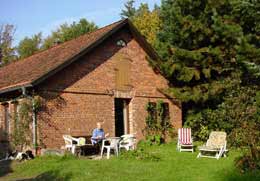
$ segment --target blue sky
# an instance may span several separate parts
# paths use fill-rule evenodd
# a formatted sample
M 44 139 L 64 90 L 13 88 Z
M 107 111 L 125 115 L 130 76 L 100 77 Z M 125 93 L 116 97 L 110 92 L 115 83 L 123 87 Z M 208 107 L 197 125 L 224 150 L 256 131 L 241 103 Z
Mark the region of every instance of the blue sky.
M 100 27 L 111 23 L 120 19 L 120 13 L 124 6 L 124 3 L 128 0 L 0 0 L 1 7 L 0 16 L 0 24 L 7 23 L 15 25 L 16 29 L 14 42 L 15 46 L 23 37 L 32 35 L 39 32 L 42 32 L 44 37 L 51 33 L 51 31 L 56 29 L 59 25 L 65 22 L 70 23 L 74 21 L 77 21 L 81 18 L 85 18 L 96 23 Z M 155 3 L 160 5 L 160 0 L 135 0 L 135 6 L 139 6 L 141 2 L 150 4 L 149 5 L 151 9 Z

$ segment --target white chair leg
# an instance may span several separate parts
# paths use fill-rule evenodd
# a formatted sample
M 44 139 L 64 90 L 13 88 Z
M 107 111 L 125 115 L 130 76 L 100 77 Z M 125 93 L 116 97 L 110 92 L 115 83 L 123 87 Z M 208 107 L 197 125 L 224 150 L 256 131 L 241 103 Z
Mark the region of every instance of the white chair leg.
M 71 150 L 72 154 L 75 154 L 76 146 L 74 145 L 72 145 L 72 149 Z
M 101 159 L 103 156 L 104 146 L 102 146 L 101 151 Z
M 108 147 L 107 150 L 107 159 L 109 159 L 110 155 L 110 147 Z
M 118 147 L 114 150 L 116 150 L 116 154 L 118 158 Z
M 200 158 L 201 156 L 201 152 L 199 152 L 199 155 L 198 153 L 197 158 Z

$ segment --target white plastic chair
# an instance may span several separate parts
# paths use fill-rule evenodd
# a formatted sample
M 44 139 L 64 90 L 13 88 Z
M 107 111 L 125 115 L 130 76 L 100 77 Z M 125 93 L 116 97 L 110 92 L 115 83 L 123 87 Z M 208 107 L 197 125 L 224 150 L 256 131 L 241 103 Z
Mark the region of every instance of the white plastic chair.
M 107 138 L 102 140 L 101 156 L 102 159 L 104 150 L 105 148 L 107 151 L 107 159 L 111 158 L 110 157 L 110 155 L 111 149 L 112 151 L 113 149 L 118 157 L 118 146 L 120 138 L 119 137 L 116 137 L 112 138 Z
M 72 152 L 72 154 L 75 154 L 76 148 L 78 146 L 86 145 L 85 144 L 86 141 L 85 138 L 75 138 L 70 135 L 63 135 L 63 138 L 65 142 L 65 149 L 66 149 Z M 73 143 L 77 142 L 76 143 L 76 144 Z
M 134 150 L 135 149 L 136 139 L 134 135 L 132 134 L 125 134 L 127 135 L 123 135 L 122 134 L 121 139 L 119 143 L 119 152 L 121 148 L 123 148 L 127 150 L 127 151 L 132 150 Z

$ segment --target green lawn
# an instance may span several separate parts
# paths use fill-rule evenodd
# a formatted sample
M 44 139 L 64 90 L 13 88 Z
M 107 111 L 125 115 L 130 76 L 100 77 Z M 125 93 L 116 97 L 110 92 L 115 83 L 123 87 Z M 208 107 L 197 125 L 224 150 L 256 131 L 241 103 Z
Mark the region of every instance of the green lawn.
M 175 144 L 168 144 L 166 145 L 156 146 L 148 148 L 150 153 L 151 152 L 161 157 L 159 161 L 128 160 L 117 158 L 113 158 L 109 160 L 90 160 L 83 158 L 79 159 L 71 157 L 43 157 L 22 163 L 13 162 L 11 165 L 12 172 L 8 174 L 4 175 L 0 168 L 0 180 L 15 180 L 19 179 L 24 180 L 179 180 L 177 181 L 186 180 L 206 181 L 215 180 L 235 180 L 233 181 L 242 180 L 260 180 L 260 172 L 250 173 L 242 176 L 234 167 L 234 158 L 239 155 L 239 151 L 230 151 L 229 156 L 220 160 L 204 158 L 196 159 L 197 153 L 177 152 Z

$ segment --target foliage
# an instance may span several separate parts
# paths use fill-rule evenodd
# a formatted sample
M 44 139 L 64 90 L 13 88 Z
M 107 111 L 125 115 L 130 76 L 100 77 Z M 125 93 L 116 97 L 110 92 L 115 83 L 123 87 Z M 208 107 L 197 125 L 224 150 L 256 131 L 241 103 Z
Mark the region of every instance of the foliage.
M 207 140 L 210 131 L 215 130 L 223 130 L 230 134 L 237 128 L 238 129 L 242 128 L 241 125 L 247 123 L 255 121 L 255 116 L 256 110 L 255 103 L 256 105 L 255 98 L 256 94 L 255 87 L 249 88 L 251 87 L 243 87 L 239 86 L 227 92 L 222 103 L 218 105 L 214 108 L 210 108 L 199 110 L 195 113 L 189 112 L 185 125 L 192 128 L 193 132 L 195 138 L 203 140 Z M 236 135 L 230 135 L 230 139 L 229 143 L 232 142 L 231 146 L 232 145 L 237 146 L 242 146 L 239 143 L 241 139 L 237 138 L 238 135 L 234 133 Z M 240 133 L 244 133 L 249 136 L 251 131 L 251 130 L 244 130 Z M 255 133 L 259 134 L 258 131 L 254 131 L 251 134 L 255 134 Z M 244 142 L 248 142 L 245 138 Z M 239 130 L 236 131 L 240 132 Z
M 250 170 L 255 170 L 260 169 L 260 148 L 259 150 L 260 144 L 260 91 L 258 91 L 255 96 L 254 107 L 253 106 L 249 106 L 248 105 L 247 110 L 252 112 L 247 120 L 243 120 L 239 119 L 238 122 L 238 126 L 234 129 L 232 130 L 231 135 L 232 139 L 236 140 L 238 144 L 238 146 L 242 146 L 246 148 L 246 151 L 244 155 L 236 160 L 236 165 L 242 172 Z
M 143 4 L 143 2 L 137 10 L 135 15 L 132 19 L 133 24 L 134 24 L 139 31 L 153 47 L 156 39 L 156 36 L 160 28 L 160 24 L 161 22 L 159 18 L 159 11 L 158 7 L 157 9 L 155 8 L 152 10 L 149 9 L 148 4 Z
M 228 1 L 224 0 L 216 1 L 207 0 L 203 1 L 197 0 L 163 0 L 160 10 L 160 14 L 161 24 L 155 45 L 162 60 L 150 60 L 152 65 L 159 70 L 169 81 L 170 88 L 166 90 L 162 90 L 167 96 L 179 98 L 183 103 L 182 107 L 186 126 L 192 127 L 193 131 L 195 137 L 204 140 L 212 130 L 225 130 L 229 135 L 229 143 L 236 146 L 245 147 L 250 151 L 251 159 L 257 159 L 257 147 L 259 144 L 260 129 L 259 117 L 257 117 L 257 93 L 260 89 L 260 49 L 259 38 L 260 32 L 259 23 L 259 1 L 251 0 L 234 0 Z
M 235 159 L 236 166 L 239 168 L 242 173 L 246 172 L 247 171 L 256 170 L 260 170 L 260 150 L 257 150 L 257 157 L 256 159 L 252 158 L 252 157 L 248 152 L 241 156 Z
M 146 138 L 146 142 L 151 145 L 154 144 L 158 145 L 165 141 L 167 136 L 172 136 L 173 132 L 173 129 L 169 119 L 166 114 L 166 107 L 164 106 L 164 102 L 161 100 L 160 99 L 157 103 L 149 102 L 148 103 L 146 107 L 147 112 L 148 114 L 146 118 L 146 126 L 143 132 L 145 134 Z
M 134 15 L 135 17 L 136 10 L 134 6 L 135 0 L 128 0 L 124 5 L 125 10 L 122 10 L 120 14 L 122 19 L 126 18 L 130 18 L 131 19 Z
M 0 66 L 7 64 L 7 63 L 12 61 L 16 59 L 15 52 L 15 50 L 12 45 L 13 41 L 13 37 L 15 32 L 15 28 L 14 25 L 8 24 L 4 24 L 0 25 Z
M 159 18 L 159 15 L 160 9 L 155 3 L 153 10 L 150 10 L 148 4 L 146 3 L 141 3 L 139 7 L 135 9 L 134 5 L 135 1 L 134 0 L 130 0 L 125 3 L 125 8 L 121 13 L 121 17 L 124 18 L 128 18 L 132 21 L 135 26 L 151 45 L 154 46 L 155 40 L 156 40 L 156 36 L 160 28 L 160 24 L 161 22 Z
M 17 106 L 18 112 L 17 111 L 14 115 L 15 124 L 14 129 L 11 136 L 13 146 L 17 149 L 21 151 L 27 146 L 31 146 L 32 140 L 31 141 L 32 135 L 31 127 L 32 119 L 32 111 L 39 112 L 43 104 L 41 100 L 38 96 L 35 96 L 32 100 L 30 99 L 25 99 L 21 100 Z M 33 106 L 34 103 L 34 108 Z
M 15 125 L 14 130 L 11 136 L 13 146 L 17 149 L 21 151 L 25 148 L 25 147 L 30 145 L 31 141 L 32 133 L 31 135 L 30 125 L 32 121 L 31 112 L 31 101 L 27 100 L 23 100 L 23 101 L 19 103 L 19 108 L 17 114 L 16 112 L 14 116 L 15 121 Z
M 83 18 L 84 19 L 80 19 L 78 23 L 77 22 L 73 22 L 72 24 L 65 23 L 61 25 L 60 25 L 58 29 L 52 32 L 52 34 L 45 39 L 42 46 L 43 49 L 47 49 L 51 47 L 57 43 L 62 43 L 69 40 L 73 39 L 89 32 L 91 32 L 97 29 L 98 27 L 92 22 L 90 22 Z
M 138 144 L 138 145 L 137 149 L 128 151 L 125 151 L 121 152 L 120 157 L 120 159 L 132 160 L 136 160 L 151 161 L 158 161 L 160 160 L 160 156 L 159 158 L 158 154 L 151 152 L 147 150 L 147 144 L 146 142 L 143 144 Z
M 45 38 L 42 37 L 42 33 L 39 33 L 32 36 L 23 38 L 19 43 L 17 47 L 12 46 L 15 29 L 13 25 L 8 24 L 4 25 L 0 25 L 0 67 L 18 58 L 25 58 L 32 55 L 38 51 L 47 49 L 57 44 L 65 42 L 78 37 L 89 32 L 91 32 L 97 29 L 97 26 L 94 22 L 90 22 L 83 18 L 78 22 L 74 22 L 70 24 L 66 23 L 62 24 L 50 35 Z
M 211 100 L 219 99 L 224 91 L 231 88 L 239 83 L 240 72 L 236 58 L 237 47 L 240 47 L 241 41 L 244 38 L 242 28 L 232 19 L 231 10 L 232 6 L 229 1 L 219 1 L 215 3 L 211 1 L 189 0 L 184 1 L 180 0 L 173 1 L 169 0 L 164 0 L 161 6 L 160 17 L 162 22 L 161 27 L 156 44 L 157 49 L 162 59 L 157 65 L 166 78 L 170 81 L 172 88 L 164 91 L 171 96 L 175 95 L 184 102 L 192 102 L 200 104 L 204 104 Z
M 41 49 L 42 38 L 42 34 L 40 33 L 37 34 L 32 36 L 31 38 L 27 37 L 26 37 L 20 41 L 18 46 L 17 49 L 18 55 L 19 53 L 19 58 L 24 58 L 29 56 L 33 54 Z

